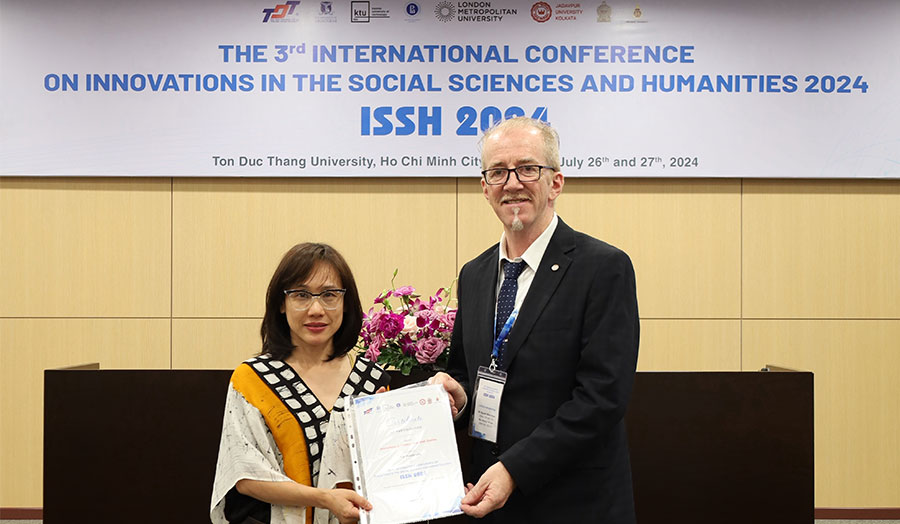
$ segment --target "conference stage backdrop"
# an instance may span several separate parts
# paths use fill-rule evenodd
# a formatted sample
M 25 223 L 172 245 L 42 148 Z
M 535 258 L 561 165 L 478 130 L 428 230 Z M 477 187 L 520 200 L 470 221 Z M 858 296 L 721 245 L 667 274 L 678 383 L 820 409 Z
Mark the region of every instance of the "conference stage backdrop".
M 563 172 L 569 176 L 622 177 L 899 177 L 900 163 L 900 1 L 820 1 L 602 0 L 583 2 L 450 1 L 172 0 L 0 0 L 0 175 L 275 176 L 478 176 L 480 162 L 477 142 L 482 130 L 501 118 L 522 114 L 551 122 L 562 134 Z

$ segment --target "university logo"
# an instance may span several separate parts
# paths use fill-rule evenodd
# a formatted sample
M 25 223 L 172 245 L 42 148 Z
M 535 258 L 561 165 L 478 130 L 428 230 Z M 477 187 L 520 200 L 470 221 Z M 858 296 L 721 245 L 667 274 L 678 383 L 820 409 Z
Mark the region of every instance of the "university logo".
M 319 11 L 316 16 L 314 20 L 318 23 L 337 23 L 337 18 L 334 12 L 333 5 L 333 1 L 321 1 L 319 7 Z
M 439 2 L 435 8 L 435 15 L 437 19 L 444 23 L 452 21 L 456 15 L 456 9 L 455 5 L 451 2 L 447 1 Z
M 415 2 L 408 2 L 404 9 L 405 16 L 404 18 L 405 22 L 410 23 L 415 23 L 419 22 L 423 19 L 420 17 L 421 9 L 419 4 Z
M 544 2 L 538 2 L 532 5 L 531 11 L 531 15 L 534 20 L 540 23 L 545 22 L 551 18 L 552 14 L 552 8 L 548 3 Z
M 299 12 L 295 12 L 300 3 L 300 0 L 291 0 L 293 1 L 288 1 L 283 4 L 279 4 L 272 8 L 267 8 L 262 10 L 264 14 L 263 23 L 274 22 L 295 22 L 299 21 Z
M 370 2 L 366 1 L 351 1 L 351 23 L 368 23 L 370 20 Z
M 389 10 L 376 5 L 374 6 L 368 1 L 351 1 L 351 23 L 368 23 L 372 20 L 377 19 L 386 19 L 390 18 Z
M 597 22 L 611 22 L 611 13 L 612 9 L 604 0 L 601 4 L 597 9 Z

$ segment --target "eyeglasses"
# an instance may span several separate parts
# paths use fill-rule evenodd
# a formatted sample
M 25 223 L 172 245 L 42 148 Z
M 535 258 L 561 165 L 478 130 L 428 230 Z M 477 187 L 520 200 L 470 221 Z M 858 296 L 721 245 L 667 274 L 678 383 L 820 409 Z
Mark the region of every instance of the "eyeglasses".
M 347 289 L 328 289 L 318 293 L 311 293 L 305 290 L 291 289 L 289 290 L 284 290 L 284 293 L 294 309 L 300 311 L 307 310 L 312 304 L 317 298 L 325 310 L 335 310 L 339 306 Z
M 505 185 L 509 179 L 510 173 L 515 172 L 517 179 L 521 182 L 528 182 L 538 180 L 540 177 L 543 169 L 556 169 L 550 166 L 532 165 L 523 165 L 513 168 L 493 168 L 485 170 L 481 172 L 487 185 Z

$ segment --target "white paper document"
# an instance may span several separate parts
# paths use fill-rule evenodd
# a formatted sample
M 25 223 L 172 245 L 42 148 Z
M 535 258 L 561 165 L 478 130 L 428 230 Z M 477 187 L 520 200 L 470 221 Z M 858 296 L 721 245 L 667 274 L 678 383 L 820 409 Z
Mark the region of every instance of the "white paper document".
M 464 493 L 463 483 L 448 395 L 440 384 L 394 390 L 384 393 L 351 399 L 348 411 L 347 424 L 353 469 L 355 489 L 372 503 L 373 510 L 361 513 L 360 524 L 400 524 L 440 518 L 461 513 L 459 506 Z

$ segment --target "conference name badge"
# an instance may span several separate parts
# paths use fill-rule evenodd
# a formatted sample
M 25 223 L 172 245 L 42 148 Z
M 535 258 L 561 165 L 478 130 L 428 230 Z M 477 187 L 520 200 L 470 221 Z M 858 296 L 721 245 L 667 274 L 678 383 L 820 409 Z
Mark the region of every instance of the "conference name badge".
M 478 371 L 474 389 L 474 403 L 470 418 L 469 431 L 470 436 L 488 441 L 496 444 L 500 404 L 503 391 L 507 378 L 507 373 L 493 367 L 480 366 Z

